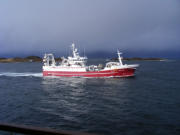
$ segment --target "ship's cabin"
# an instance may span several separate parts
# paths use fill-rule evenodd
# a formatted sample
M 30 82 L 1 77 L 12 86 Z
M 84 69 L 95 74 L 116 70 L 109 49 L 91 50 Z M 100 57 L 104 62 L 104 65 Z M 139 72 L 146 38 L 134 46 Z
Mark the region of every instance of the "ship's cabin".
M 110 62 L 106 63 L 106 66 L 104 67 L 109 68 L 120 66 L 120 63 L 118 62 Z

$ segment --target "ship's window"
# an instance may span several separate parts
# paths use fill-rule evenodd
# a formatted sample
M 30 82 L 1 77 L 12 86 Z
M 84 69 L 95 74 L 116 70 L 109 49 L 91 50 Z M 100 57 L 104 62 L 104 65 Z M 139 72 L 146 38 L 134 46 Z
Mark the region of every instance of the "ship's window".
M 111 67 L 112 66 L 108 64 L 107 67 Z

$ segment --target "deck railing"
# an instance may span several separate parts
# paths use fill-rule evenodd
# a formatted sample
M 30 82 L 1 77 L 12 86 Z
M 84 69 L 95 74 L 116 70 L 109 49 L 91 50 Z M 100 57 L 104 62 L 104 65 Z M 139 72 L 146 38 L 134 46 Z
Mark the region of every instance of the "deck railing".
M 86 133 L 82 133 L 67 131 L 62 131 L 46 128 L 35 127 L 22 125 L 11 124 L 5 123 L 0 123 L 0 131 L 4 131 L 8 132 L 12 135 L 15 135 L 15 133 L 25 134 L 26 135 L 91 135 L 93 134 Z

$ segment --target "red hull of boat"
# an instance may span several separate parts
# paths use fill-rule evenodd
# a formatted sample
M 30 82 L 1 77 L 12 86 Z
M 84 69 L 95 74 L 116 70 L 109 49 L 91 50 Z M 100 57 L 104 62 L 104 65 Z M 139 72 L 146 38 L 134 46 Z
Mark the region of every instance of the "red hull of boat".
M 124 69 L 116 69 L 112 70 L 100 71 L 95 71 L 79 72 L 74 72 L 58 71 L 43 71 L 43 76 L 54 76 L 69 77 L 127 77 L 134 76 L 135 68 L 126 68 Z

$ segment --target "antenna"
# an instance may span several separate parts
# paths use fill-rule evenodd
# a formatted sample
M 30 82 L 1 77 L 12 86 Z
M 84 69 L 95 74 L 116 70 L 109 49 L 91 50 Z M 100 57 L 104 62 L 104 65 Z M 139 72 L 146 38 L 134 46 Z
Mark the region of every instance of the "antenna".
M 85 56 L 85 47 L 84 49 L 84 58 Z
M 68 47 L 68 56 L 70 56 L 70 49 Z M 71 49 L 71 46 L 70 47 Z

